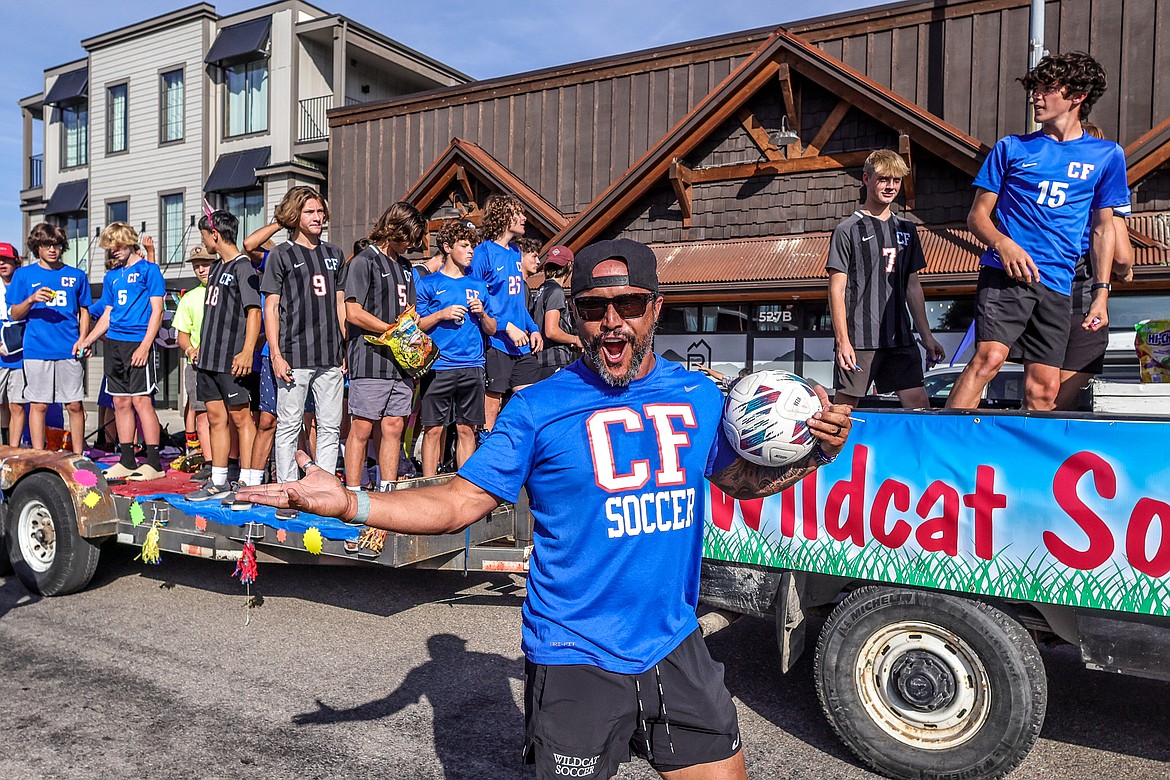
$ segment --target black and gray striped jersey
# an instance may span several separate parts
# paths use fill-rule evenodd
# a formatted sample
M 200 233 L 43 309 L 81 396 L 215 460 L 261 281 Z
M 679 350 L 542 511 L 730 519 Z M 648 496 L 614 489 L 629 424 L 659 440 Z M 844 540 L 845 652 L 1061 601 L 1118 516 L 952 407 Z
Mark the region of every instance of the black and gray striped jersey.
M 279 345 L 281 354 L 293 368 L 323 368 L 340 366 L 342 362 L 342 336 L 337 314 L 336 293 L 341 290 L 344 256 L 340 249 L 323 241 L 312 249 L 287 240 L 268 253 L 260 291 L 268 295 L 279 295 Z
M 416 304 L 416 292 L 414 279 L 409 262 L 403 258 L 392 259 L 372 245 L 362 250 L 345 265 L 343 282 L 346 301 L 356 301 L 366 312 L 392 325 L 405 309 Z M 364 335 L 380 335 L 347 322 L 346 353 L 350 378 L 407 378 L 395 364 L 388 348 L 372 345 L 364 340 Z
M 836 227 L 832 235 L 826 269 L 844 272 L 847 276 L 845 299 L 849 339 L 855 349 L 874 349 L 914 345 L 912 322 L 907 306 L 906 292 L 910 274 L 922 270 L 926 265 L 915 224 L 894 215 L 883 221 L 857 210 Z
M 229 262 L 221 261 L 212 266 L 208 279 L 197 367 L 205 370 L 230 372 L 233 359 L 244 347 L 247 310 L 261 306 L 259 276 L 248 257 L 242 254 Z

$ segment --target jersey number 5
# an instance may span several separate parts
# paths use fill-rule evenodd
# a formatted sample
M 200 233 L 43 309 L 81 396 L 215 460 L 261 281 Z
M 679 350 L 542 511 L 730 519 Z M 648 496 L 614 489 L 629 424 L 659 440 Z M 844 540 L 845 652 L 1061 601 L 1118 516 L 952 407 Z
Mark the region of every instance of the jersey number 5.
M 1054 182 L 1046 180 L 1039 183 L 1039 193 L 1036 202 L 1041 205 L 1046 205 L 1051 208 L 1058 208 L 1066 202 L 1067 194 L 1068 182 Z

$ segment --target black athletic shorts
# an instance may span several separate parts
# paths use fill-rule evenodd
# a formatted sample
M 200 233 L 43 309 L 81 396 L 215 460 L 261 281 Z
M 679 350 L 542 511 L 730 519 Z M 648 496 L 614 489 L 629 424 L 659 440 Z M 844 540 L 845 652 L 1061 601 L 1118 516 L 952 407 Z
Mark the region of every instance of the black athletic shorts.
M 484 369 L 480 367 L 435 370 L 421 401 L 419 419 L 424 427 L 442 426 L 452 421 L 473 426 L 483 425 L 485 421 L 484 396 Z
M 132 366 L 132 356 L 142 343 L 107 339 L 104 345 L 104 375 L 106 379 L 107 392 L 112 396 L 143 396 L 153 394 L 157 389 L 157 358 L 155 350 L 152 344 L 145 366 L 138 367 Z
M 980 269 L 976 298 L 976 342 L 994 341 L 1010 346 L 1019 345 L 1019 359 L 1059 368 L 1063 363 L 1069 335 L 1070 296 L 1059 293 L 1038 282 L 1027 284 L 1012 279 L 1001 269 L 985 266 Z
M 1076 266 L 1072 285 L 1071 306 L 1067 344 L 1061 369 L 1066 371 L 1099 374 L 1104 370 L 1104 360 L 1109 341 L 1108 327 L 1095 331 L 1083 329 L 1082 325 L 1091 307 L 1093 296 L 1091 286 L 1096 280 L 1091 261 L 1084 256 Z M 1022 349 L 1018 345 L 1013 345 L 1008 359 L 1014 362 L 1022 362 Z
M 889 393 L 923 386 L 923 356 L 916 345 L 868 350 L 855 350 L 856 362 L 861 371 L 845 370 L 835 360 L 835 390 L 858 398 L 865 396 L 870 382 L 874 383 L 877 393 Z
M 606 780 L 617 774 L 618 766 L 635 755 L 648 760 L 654 769 L 663 772 L 729 759 L 741 749 L 737 713 L 723 680 L 723 666 L 712 659 L 699 630 L 695 630 L 659 664 L 640 675 L 615 674 L 590 665 L 545 666 L 526 662 L 525 708 L 526 730 L 524 763 L 535 764 L 537 778 L 592 778 Z
M 537 356 L 530 352 L 524 355 L 516 356 L 495 348 L 488 348 L 486 357 L 487 391 L 502 394 L 513 389 L 533 384 L 545 377 L 545 372 L 541 369 Z
M 196 387 L 197 399 L 205 403 L 221 400 L 228 407 L 248 405 L 255 409 L 258 404 L 259 389 L 257 372 L 252 372 L 242 377 L 237 377 L 229 372 L 210 371 L 197 368 Z

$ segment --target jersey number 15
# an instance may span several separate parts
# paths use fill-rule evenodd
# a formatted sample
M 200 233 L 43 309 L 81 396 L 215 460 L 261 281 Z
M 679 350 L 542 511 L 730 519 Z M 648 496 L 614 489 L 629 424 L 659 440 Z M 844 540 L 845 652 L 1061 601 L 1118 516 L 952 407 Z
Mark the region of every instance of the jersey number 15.
M 1067 194 L 1068 182 L 1055 182 L 1046 180 L 1039 183 L 1039 193 L 1036 202 L 1041 205 L 1045 205 L 1051 208 L 1057 208 L 1061 206 L 1066 202 Z

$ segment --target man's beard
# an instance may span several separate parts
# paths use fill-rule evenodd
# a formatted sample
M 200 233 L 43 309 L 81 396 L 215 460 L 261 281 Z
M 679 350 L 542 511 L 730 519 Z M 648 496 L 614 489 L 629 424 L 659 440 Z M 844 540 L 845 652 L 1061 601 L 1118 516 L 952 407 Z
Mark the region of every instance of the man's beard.
M 622 336 L 631 347 L 631 360 L 627 371 L 620 376 L 613 373 L 603 358 L 601 343 L 603 333 L 583 343 L 583 351 L 595 368 L 602 379 L 610 386 L 619 388 L 628 386 L 636 376 L 645 357 L 652 350 L 657 321 L 643 339 L 637 340 L 631 332 L 625 330 L 603 334 Z

